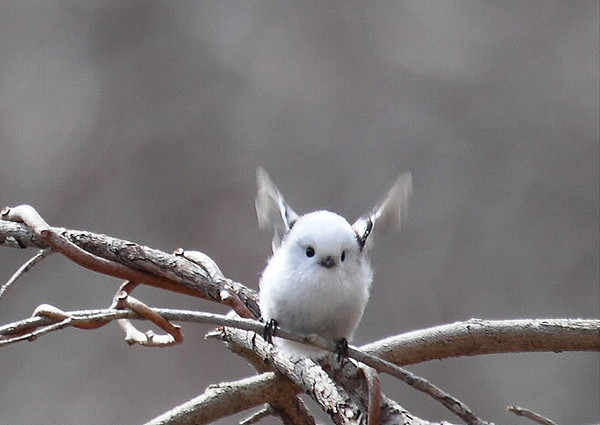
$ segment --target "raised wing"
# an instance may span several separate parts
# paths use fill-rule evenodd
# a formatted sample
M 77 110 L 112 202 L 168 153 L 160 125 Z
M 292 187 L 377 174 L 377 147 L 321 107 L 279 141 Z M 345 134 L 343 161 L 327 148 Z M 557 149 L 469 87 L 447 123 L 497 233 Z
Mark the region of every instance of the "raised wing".
M 371 246 L 373 237 L 371 235 L 373 230 L 384 231 L 391 229 L 398 231 L 400 229 L 401 219 L 405 213 L 410 195 L 412 194 L 412 177 L 410 173 L 404 173 L 399 177 L 383 199 L 372 211 L 359 218 L 352 226 L 356 233 L 361 248 L 366 245 Z
M 272 227 L 274 230 L 274 237 L 272 243 L 273 252 L 281 243 L 281 239 L 292 227 L 298 216 L 289 206 L 285 201 L 281 193 L 272 181 L 267 173 L 262 167 L 258 167 L 256 175 L 257 177 L 257 194 L 255 202 L 255 207 L 260 228 L 267 228 Z

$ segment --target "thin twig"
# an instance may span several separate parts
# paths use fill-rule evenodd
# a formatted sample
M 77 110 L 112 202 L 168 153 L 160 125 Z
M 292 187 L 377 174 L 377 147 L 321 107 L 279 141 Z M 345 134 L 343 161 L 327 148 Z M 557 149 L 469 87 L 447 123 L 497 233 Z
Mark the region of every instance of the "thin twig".
M 52 250 L 48 248 L 41 250 L 34 256 L 22 265 L 0 289 L 0 301 L 9 289 L 16 281 L 20 277 L 52 253 Z
M 4 339 L 0 339 L 0 346 L 7 345 L 18 342 L 25 341 L 35 341 L 38 337 L 54 331 L 60 330 L 72 325 L 71 318 L 67 318 L 59 322 L 56 322 L 47 326 L 41 327 L 32 332 L 12 338 Z
M 264 325 L 256 320 L 232 317 L 217 314 L 184 310 L 162 309 L 152 309 L 170 321 L 175 321 L 235 327 L 249 331 L 260 332 Z M 69 326 L 83 328 L 87 325 L 92 325 L 99 322 L 103 323 L 114 320 L 127 318 L 132 319 L 145 319 L 131 309 L 118 309 L 110 308 L 108 309 L 65 311 L 63 317 L 57 317 L 61 321 L 65 316 L 70 318 Z M 3 338 L 9 338 L 13 335 L 21 335 L 25 332 L 33 333 L 36 328 L 56 323 L 56 319 L 47 315 L 28 318 L 12 323 L 0 326 L 0 345 L 8 345 L 8 340 Z
M 506 406 L 506 410 L 515 414 L 519 416 L 525 417 L 539 424 L 544 425 L 557 425 L 553 421 L 547 418 L 528 409 L 518 406 L 514 405 Z
M 274 415 L 275 413 L 270 405 L 266 405 L 266 406 L 239 422 L 239 425 L 251 425 L 258 422 L 266 417 Z
M 138 330 L 128 319 L 121 319 L 117 321 L 126 334 L 125 340 L 129 345 L 136 344 L 148 347 L 165 347 L 183 343 L 184 338 L 180 326 L 174 325 L 154 310 L 142 302 L 131 296 L 125 291 L 120 291 L 116 297 L 117 301 L 116 306 L 119 309 L 128 308 L 132 310 L 142 317 L 150 321 L 168 334 L 156 334 L 152 331 L 142 332 Z
M 469 425 L 486 425 L 487 423 L 474 415 L 469 407 L 462 402 L 423 378 L 389 362 L 374 356 L 366 354 L 349 346 L 349 356 L 372 367 L 381 373 L 386 373 L 399 379 L 406 383 L 410 386 L 430 396 L 439 402 L 454 414 L 461 418 Z
M 42 304 L 37 306 L 32 314 L 32 317 L 38 316 L 47 318 L 55 322 L 63 321 L 67 319 L 74 319 L 68 313 L 58 308 L 48 304 Z M 108 319 L 106 320 L 72 320 L 68 325 L 72 327 L 84 330 L 89 330 L 96 329 L 105 325 L 113 320 Z
M 548 325 L 542 328 L 537 327 L 538 336 L 529 328 L 529 335 L 535 339 L 542 337 L 552 344 L 552 352 L 572 351 L 572 345 L 577 344 L 577 351 L 600 351 L 600 319 L 547 319 L 541 320 L 533 319 L 531 320 L 499 321 L 480 321 L 481 325 L 498 332 L 502 329 L 506 333 L 517 336 L 519 328 L 525 327 L 529 324 L 542 321 Z M 252 319 L 241 318 L 211 313 L 185 310 L 154 308 L 155 311 L 170 321 L 211 324 L 212 325 L 233 327 L 261 334 L 265 324 Z M 71 318 L 71 326 L 87 323 L 104 322 L 124 318 L 141 319 L 141 317 L 131 310 L 109 309 L 65 311 Z M 0 338 L 6 338 L 43 326 L 54 323 L 51 319 L 43 317 L 33 317 L 0 326 Z M 461 344 L 450 340 L 451 336 L 455 334 L 455 328 L 463 327 L 467 322 L 457 322 L 453 326 L 435 327 L 423 330 L 422 344 L 429 344 L 426 335 L 435 335 L 435 339 L 443 339 L 446 334 L 446 345 Z M 313 341 L 316 347 L 331 351 L 335 351 L 335 343 L 315 336 L 301 336 L 287 332 L 283 329 L 278 329 L 277 336 L 305 343 Z M 508 341 L 503 341 L 511 350 L 489 349 L 483 348 L 478 354 L 470 350 L 469 355 L 482 354 L 493 354 L 516 351 L 515 344 Z M 427 352 L 420 358 L 410 356 L 411 362 L 401 362 L 405 365 L 421 363 L 431 359 Z M 519 350 L 522 352 L 539 351 L 539 347 L 522 344 Z M 379 342 L 374 342 L 358 348 L 360 351 L 375 346 Z M 437 359 L 460 356 L 461 354 L 435 357 Z M 411 333 L 397 335 L 397 340 L 402 341 L 404 335 L 411 335 Z M 394 349 L 390 346 L 386 345 L 385 355 Z M 370 354 L 378 356 L 379 352 L 371 349 Z M 565 333 L 571 333 L 572 339 L 566 338 Z M 402 349 L 402 344 L 398 343 L 396 349 Z M 0 339 L 0 344 L 6 341 Z
M 368 421 L 367 425 L 379 425 L 381 421 L 381 399 L 382 399 L 380 378 L 378 372 L 372 368 L 364 366 L 359 369 L 363 374 L 368 387 L 368 403 L 367 407 L 368 415 Z

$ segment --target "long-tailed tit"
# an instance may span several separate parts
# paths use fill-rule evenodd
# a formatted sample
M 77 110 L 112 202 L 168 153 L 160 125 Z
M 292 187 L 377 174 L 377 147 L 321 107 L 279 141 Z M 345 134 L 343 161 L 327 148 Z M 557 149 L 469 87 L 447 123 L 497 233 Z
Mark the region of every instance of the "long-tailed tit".
M 261 227 L 274 227 L 275 235 L 272 245 L 273 253 L 260 279 L 259 305 L 268 329 L 275 324 L 302 334 L 316 334 L 322 337 L 338 341 L 342 349 L 352 337 L 360 321 L 369 297 L 369 290 L 372 279 L 372 270 L 366 251 L 372 240 L 372 231 L 393 228 L 399 229 L 401 218 L 412 189 L 411 173 L 401 175 L 380 204 L 352 224 L 336 213 L 322 210 L 299 216 L 291 209 L 264 169 L 258 167 L 257 174 L 258 191 L 256 201 L 257 218 Z M 323 355 L 324 351 L 308 345 L 297 343 L 275 337 L 275 345 L 282 352 L 298 357 L 316 358 Z

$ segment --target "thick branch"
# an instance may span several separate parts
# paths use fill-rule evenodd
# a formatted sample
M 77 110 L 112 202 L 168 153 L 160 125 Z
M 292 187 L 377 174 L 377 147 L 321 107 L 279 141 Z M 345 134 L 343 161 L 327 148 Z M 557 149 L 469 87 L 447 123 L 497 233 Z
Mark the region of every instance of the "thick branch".
M 492 321 L 488 320 L 472 319 L 467 321 L 454 323 L 397 335 L 362 346 L 360 350 L 375 355 L 399 365 L 407 365 L 436 359 L 487 354 L 521 352 L 600 351 L 600 321 L 580 319 L 532 319 Z
M 0 220 L 0 245 L 15 248 L 25 249 L 26 248 L 49 248 L 46 242 L 42 239 L 25 224 Z
M 76 247 L 95 257 L 97 263 L 85 258 L 75 258 L 61 252 L 83 267 L 122 279 L 135 281 L 168 290 L 198 297 L 221 303 L 228 304 L 231 300 L 224 300 L 228 292 L 237 295 L 243 303 L 256 317 L 260 316 L 256 293 L 243 285 L 228 279 L 214 278 L 208 269 L 189 260 L 185 256 L 167 253 L 128 241 L 90 232 L 55 228 L 48 229 L 59 234 Z M 25 224 L 15 222 L 0 220 L 0 245 L 16 248 L 48 248 L 47 242 Z M 100 261 L 109 262 L 99 267 L 94 266 Z
M 210 423 L 214 421 L 268 402 L 288 399 L 298 393 L 289 385 L 284 385 L 287 379 L 272 372 L 263 374 L 233 382 L 227 382 L 209 386 L 203 394 L 171 410 L 147 423 L 146 425 L 167 425 L 171 424 L 184 425 L 198 425 Z
M 260 363 L 266 361 L 295 384 L 298 391 L 302 390 L 311 396 L 332 419 L 337 424 L 367 424 L 368 386 L 363 377 L 360 366 L 352 362 L 347 362 L 341 367 L 335 369 L 335 382 L 322 366 L 308 359 L 294 360 L 274 353 L 271 345 L 267 344 L 260 338 L 256 338 L 249 333 L 232 328 L 224 328 L 215 336 L 227 342 L 231 350 L 254 363 Z M 382 395 L 381 408 L 381 424 L 421 425 L 430 423 L 414 417 L 391 400 Z

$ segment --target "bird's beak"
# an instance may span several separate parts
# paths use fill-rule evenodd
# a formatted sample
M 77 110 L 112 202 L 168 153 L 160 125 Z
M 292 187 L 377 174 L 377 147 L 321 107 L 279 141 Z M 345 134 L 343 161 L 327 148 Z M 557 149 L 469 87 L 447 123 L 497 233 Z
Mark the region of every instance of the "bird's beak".
M 327 257 L 321 260 L 320 265 L 321 265 L 326 268 L 331 268 L 336 265 L 336 263 L 334 259 L 331 256 L 327 256 Z

